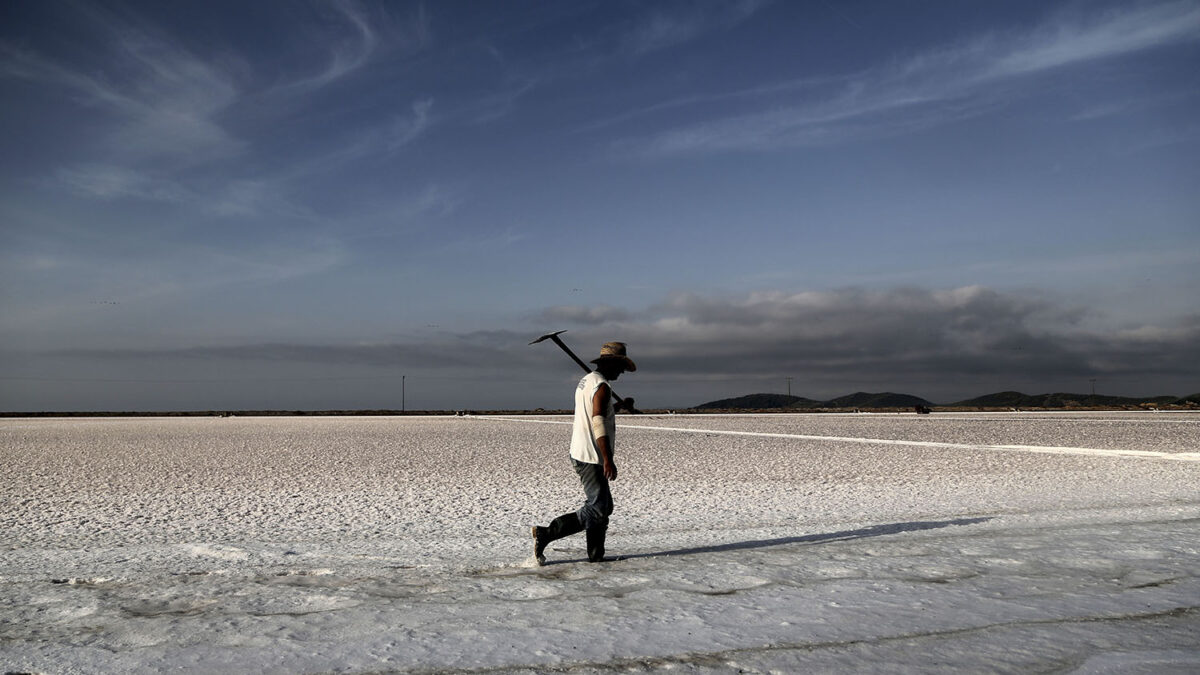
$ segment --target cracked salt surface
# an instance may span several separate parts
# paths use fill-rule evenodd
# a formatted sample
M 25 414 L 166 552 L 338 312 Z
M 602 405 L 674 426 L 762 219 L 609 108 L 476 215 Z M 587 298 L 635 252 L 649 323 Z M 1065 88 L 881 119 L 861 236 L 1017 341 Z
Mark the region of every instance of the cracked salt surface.
M 622 417 L 610 552 L 625 560 L 587 565 L 581 537 L 553 543 L 546 568 L 530 566 L 526 529 L 576 505 L 579 488 L 566 460 L 566 431 L 561 418 L 309 418 L 0 420 L 0 467 L 7 488 L 0 498 L 0 672 L 392 672 L 491 669 L 503 672 L 590 672 L 619 670 L 963 672 L 1195 672 L 1200 670 L 1199 463 L 1152 457 L 1006 452 L 964 446 L 1023 445 L 1184 453 L 1200 451 L 1200 415 L 1102 414 L 923 416 L 844 415 Z M 707 435 L 635 426 L 788 434 L 793 437 Z M 838 441 L 836 437 L 955 444 L 961 447 Z

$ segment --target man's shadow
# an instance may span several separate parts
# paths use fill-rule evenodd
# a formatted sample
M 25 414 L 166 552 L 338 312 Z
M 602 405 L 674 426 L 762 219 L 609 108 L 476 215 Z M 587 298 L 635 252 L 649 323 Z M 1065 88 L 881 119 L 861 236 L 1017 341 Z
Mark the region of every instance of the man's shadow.
M 954 526 L 964 526 L 978 524 L 992 520 L 991 516 L 938 521 L 917 521 L 877 525 L 853 530 L 760 540 L 755 540 L 654 552 L 610 556 L 607 560 L 616 561 L 643 558 L 663 557 L 755 549 L 794 544 L 813 544 L 869 538 L 903 533 L 937 529 Z M 577 559 L 548 561 L 545 566 L 582 562 Z
M 748 541 L 646 553 L 640 553 L 620 556 L 619 559 L 677 556 L 764 548 L 783 545 L 809 543 L 821 543 L 852 540 L 956 526 L 974 525 L 990 521 L 992 517 L 978 517 L 939 521 L 915 521 L 872 526 L 859 529 L 781 538 Z

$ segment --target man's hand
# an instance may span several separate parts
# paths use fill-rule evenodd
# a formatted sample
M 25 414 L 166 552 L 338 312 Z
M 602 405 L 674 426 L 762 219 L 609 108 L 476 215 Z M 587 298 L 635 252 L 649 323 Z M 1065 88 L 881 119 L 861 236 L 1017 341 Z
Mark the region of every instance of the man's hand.
M 610 450 L 609 440 L 607 436 L 597 439 L 597 445 L 601 460 L 602 468 L 605 478 L 611 481 L 616 479 L 618 472 Z

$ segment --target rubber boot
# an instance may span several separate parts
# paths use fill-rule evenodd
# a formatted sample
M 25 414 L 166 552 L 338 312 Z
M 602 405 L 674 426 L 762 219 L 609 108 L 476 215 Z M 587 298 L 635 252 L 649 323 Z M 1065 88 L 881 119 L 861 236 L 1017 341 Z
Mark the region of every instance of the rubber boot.
M 587 540 L 587 550 L 589 563 L 604 562 L 605 546 L 606 528 L 600 527 L 595 527 L 587 530 L 586 534 Z
M 532 528 L 532 534 L 534 541 L 534 557 L 539 565 L 544 565 L 546 561 L 544 554 L 545 547 L 553 541 L 578 533 L 584 529 L 576 513 L 572 512 L 560 516 L 554 519 L 548 527 L 536 526 Z

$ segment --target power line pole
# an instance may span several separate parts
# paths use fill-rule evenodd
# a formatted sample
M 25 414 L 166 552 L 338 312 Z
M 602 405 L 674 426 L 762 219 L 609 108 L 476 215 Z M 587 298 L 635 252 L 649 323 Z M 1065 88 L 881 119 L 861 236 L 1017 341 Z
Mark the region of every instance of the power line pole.
M 1090 378 L 1091 385 L 1092 389 L 1092 394 L 1093 398 L 1096 394 L 1095 385 L 1096 381 L 1096 378 Z
M 790 398 L 791 396 L 791 384 L 793 377 L 789 376 L 785 378 L 787 382 L 787 394 Z
M 402 374 L 402 412 L 406 411 L 406 376 Z

